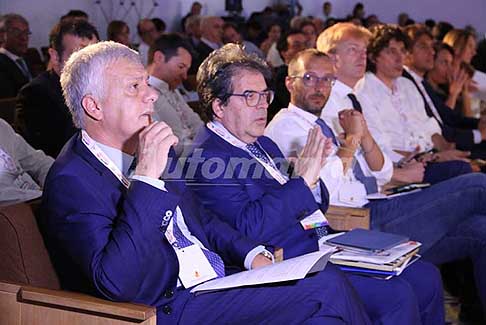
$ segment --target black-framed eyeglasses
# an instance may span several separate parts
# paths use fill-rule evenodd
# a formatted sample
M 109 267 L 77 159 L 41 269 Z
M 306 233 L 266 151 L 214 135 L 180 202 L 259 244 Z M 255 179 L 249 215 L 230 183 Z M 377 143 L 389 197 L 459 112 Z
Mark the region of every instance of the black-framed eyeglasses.
M 332 75 L 322 76 L 324 77 L 319 77 L 311 73 L 306 73 L 302 76 L 291 76 L 291 78 L 297 78 L 302 79 L 303 82 L 305 86 L 310 87 L 314 87 L 320 83 L 327 87 L 331 87 L 335 84 L 336 78 L 336 77 Z
M 247 106 L 251 107 L 255 107 L 261 104 L 261 101 L 263 97 L 265 101 L 268 105 L 273 101 L 274 97 L 274 91 L 270 90 L 266 90 L 261 92 L 251 90 L 247 90 L 242 93 L 243 94 L 231 93 L 227 95 L 231 96 L 235 96 L 244 97 L 246 102 Z

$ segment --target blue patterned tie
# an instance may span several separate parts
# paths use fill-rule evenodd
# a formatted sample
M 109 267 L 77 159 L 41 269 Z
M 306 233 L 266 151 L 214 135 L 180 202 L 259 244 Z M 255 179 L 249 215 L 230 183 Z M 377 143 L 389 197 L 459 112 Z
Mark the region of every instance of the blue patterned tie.
M 353 165 L 353 173 L 357 180 L 361 182 L 365 187 L 367 194 L 377 193 L 378 189 L 376 179 L 376 178 L 372 176 L 365 176 L 363 172 L 357 159 L 355 159 L 355 163 Z M 334 134 L 328 125 L 320 118 L 316 119 L 316 123 L 320 126 L 323 133 L 327 138 L 332 138 L 334 145 L 338 146 L 337 140 Z
M 202 248 L 203 253 L 216 273 L 218 277 L 225 277 L 225 272 L 224 263 L 220 256 L 213 252 L 206 249 Z M 190 246 L 194 244 L 186 238 L 180 229 L 177 224 L 177 211 L 173 218 L 173 234 L 177 242 L 178 247 L 182 248 Z
M 246 147 L 254 156 L 255 157 L 263 161 L 268 164 L 272 164 L 271 163 L 268 157 L 263 151 L 260 147 L 256 141 L 255 143 L 251 143 L 246 145 Z

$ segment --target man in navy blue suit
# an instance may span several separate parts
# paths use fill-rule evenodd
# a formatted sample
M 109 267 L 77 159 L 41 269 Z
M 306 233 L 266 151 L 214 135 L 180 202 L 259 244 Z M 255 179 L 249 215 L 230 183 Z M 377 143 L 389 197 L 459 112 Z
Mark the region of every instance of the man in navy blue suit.
M 288 165 L 277 145 L 264 135 L 267 110 L 274 93 L 268 88 L 270 76 L 267 65 L 254 57 L 249 56 L 237 45 L 229 44 L 212 53 L 201 66 L 197 77 L 199 94 L 207 113 L 212 119 L 196 138 L 192 156 L 188 159 L 185 172 L 187 181 L 194 180 L 191 186 L 208 209 L 250 238 L 268 245 L 282 247 L 286 258 L 318 250 L 318 238 L 328 231 L 323 214 L 327 209 L 329 198 L 328 190 L 318 178 L 308 179 L 301 165 L 302 161 L 315 160 L 315 165 L 306 166 L 314 168 L 325 165 L 331 144 L 331 138 L 322 141 L 322 133 L 319 126 L 312 127 L 308 133 L 308 139 L 298 159 L 294 160 L 294 174 L 286 173 Z M 400 277 L 387 281 L 382 281 L 366 277 L 349 275 L 349 279 L 360 295 L 373 322 L 383 324 L 435 324 L 443 322 L 443 306 L 440 279 L 435 268 L 427 263 L 417 263 L 404 272 Z M 326 156 L 322 162 L 322 152 Z
M 65 289 L 85 292 L 116 301 L 128 301 L 156 306 L 158 324 L 227 323 L 283 323 L 368 324 L 369 320 L 358 297 L 344 276 L 331 266 L 302 280 L 264 286 L 233 289 L 194 296 L 187 289 L 205 280 L 225 276 L 225 265 L 248 269 L 270 264 L 269 253 L 265 248 L 246 238 L 226 224 L 206 213 L 196 202 L 181 182 L 166 182 L 160 178 L 174 152 L 170 148 L 179 141 L 165 123 L 150 121 L 157 93 L 147 84 L 148 76 L 136 52 L 123 45 L 112 42 L 101 42 L 87 47 L 73 54 L 64 67 L 61 80 L 64 95 L 75 125 L 81 130 L 66 145 L 51 169 L 45 183 L 40 224 L 52 259 Z

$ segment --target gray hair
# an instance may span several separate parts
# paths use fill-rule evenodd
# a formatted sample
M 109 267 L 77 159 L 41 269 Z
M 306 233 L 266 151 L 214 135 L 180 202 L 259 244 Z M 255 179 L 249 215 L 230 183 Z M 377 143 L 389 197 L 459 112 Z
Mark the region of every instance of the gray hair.
M 123 59 L 142 64 L 138 53 L 124 45 L 111 41 L 105 41 L 90 45 L 72 54 L 66 63 L 61 74 L 60 80 L 65 101 L 71 113 L 74 124 L 77 128 L 85 128 L 85 123 L 84 118 L 85 118 L 82 100 L 86 95 L 90 95 L 99 100 L 104 99 L 105 90 L 104 77 L 107 67 L 118 60 Z
M 6 31 L 14 21 L 20 21 L 25 24 L 28 25 L 28 21 L 22 16 L 18 14 L 13 13 L 9 13 L 2 16 L 0 16 L 0 31 Z

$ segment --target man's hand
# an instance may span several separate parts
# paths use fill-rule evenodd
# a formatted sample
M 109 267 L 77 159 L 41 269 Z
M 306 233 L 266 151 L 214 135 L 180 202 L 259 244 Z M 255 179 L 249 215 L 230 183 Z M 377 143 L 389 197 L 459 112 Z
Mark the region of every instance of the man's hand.
M 266 257 L 262 254 L 257 254 L 259 255 L 256 255 L 252 262 L 251 267 L 253 269 L 261 267 L 272 264 L 272 260 Z
M 470 163 L 470 159 L 466 158 L 470 156 L 470 152 L 468 151 L 464 151 L 453 149 L 455 150 L 450 150 L 442 151 L 438 153 L 434 154 L 435 161 L 440 162 L 450 161 L 455 160 L 459 160 Z
M 178 143 L 178 138 L 173 133 L 171 128 L 165 122 L 153 122 L 140 132 L 139 137 L 138 152 L 137 157 L 138 161 L 135 171 L 135 175 L 145 176 L 158 179 L 166 167 L 170 147 Z
M 394 168 L 393 180 L 402 183 L 419 183 L 423 181 L 425 169 L 425 165 L 423 162 L 419 162 L 415 160 L 413 160 L 403 164 L 401 168 Z
M 367 127 L 363 117 L 361 113 L 353 109 L 346 109 L 338 112 L 339 118 L 339 122 L 344 131 L 347 136 L 352 136 L 357 138 L 361 141 L 362 138 L 367 131 Z
M 307 185 L 312 188 L 316 185 L 319 179 L 319 175 L 321 168 L 325 165 L 326 159 L 332 149 L 332 140 L 324 137 L 319 126 L 316 126 L 309 130 L 307 142 L 295 164 L 295 173 L 303 178 Z

